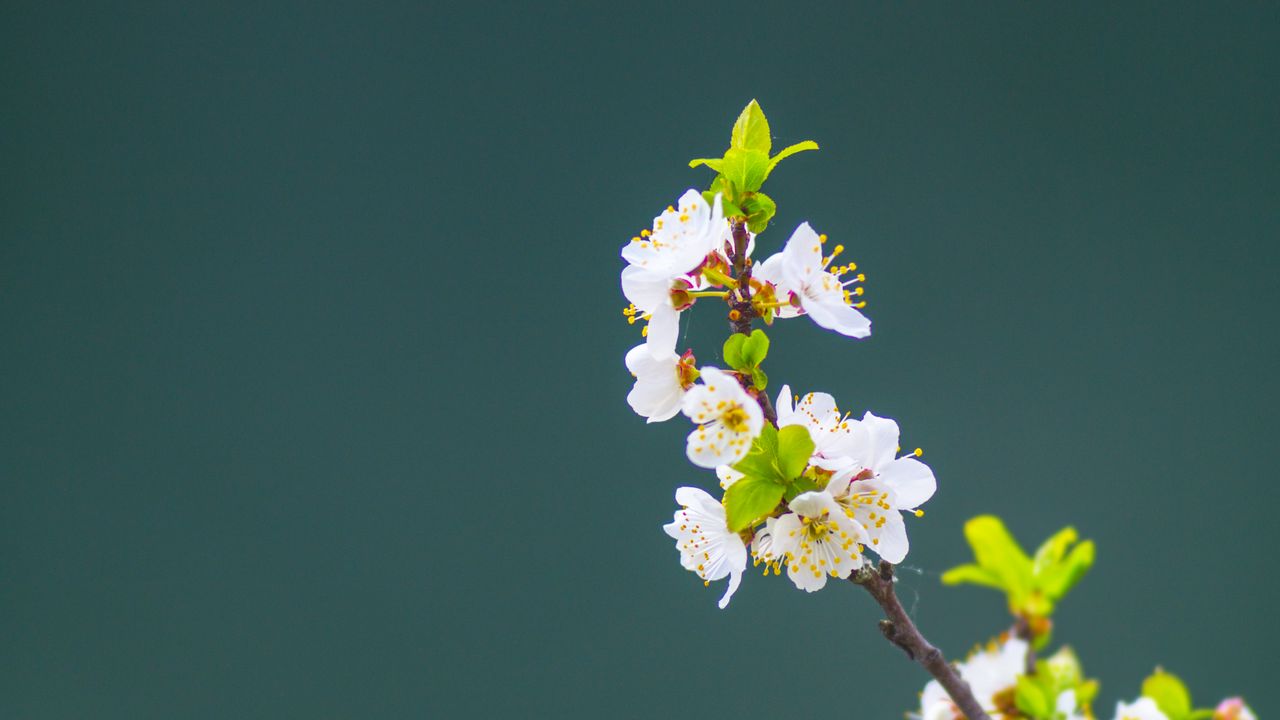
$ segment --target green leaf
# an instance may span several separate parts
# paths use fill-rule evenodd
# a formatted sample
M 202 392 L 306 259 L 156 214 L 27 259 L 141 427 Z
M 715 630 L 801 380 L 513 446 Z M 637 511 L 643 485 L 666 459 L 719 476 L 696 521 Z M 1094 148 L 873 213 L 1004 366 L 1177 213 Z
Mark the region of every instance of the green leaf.
M 783 477 L 781 472 L 777 465 L 778 441 L 778 431 L 770 423 L 765 423 L 760 434 L 754 440 L 747 456 L 734 465 L 734 469 L 747 475 L 770 480 L 780 484 L 785 483 L 787 478 Z
M 761 368 L 757 367 L 751 370 L 753 384 L 756 389 L 762 391 L 766 389 L 768 384 L 768 376 Z
M 955 567 L 943 573 L 941 580 L 944 585 L 974 584 L 1003 590 L 999 577 L 975 564 L 967 564 Z
M 1157 668 L 1153 674 L 1144 680 L 1141 694 L 1152 699 L 1166 716 L 1171 720 L 1183 720 L 1192 712 L 1192 705 L 1190 695 L 1186 687 L 1178 677 Z
M 1054 706 L 1045 689 L 1033 679 L 1023 675 L 1018 675 L 1015 696 L 1015 705 L 1031 718 L 1044 719 L 1052 718 L 1054 711 Z
M 771 513 L 782 499 L 785 489 L 782 485 L 765 478 L 748 475 L 730 486 L 726 491 L 724 497 L 727 524 L 731 531 L 738 532 L 750 526 L 758 519 Z
M 756 150 L 732 148 L 725 153 L 720 172 L 737 187 L 741 188 L 747 191 L 755 191 L 761 186 L 767 173 L 769 159 L 766 153 Z
M 750 368 L 744 361 L 742 353 L 742 348 L 747 339 L 746 335 L 739 333 L 733 333 L 725 342 L 723 346 L 723 358 L 726 364 L 731 368 L 735 370 L 746 370 Z
M 759 366 L 767 356 L 770 344 L 769 338 L 761 329 L 755 329 L 745 341 L 742 346 L 741 351 L 743 360 L 746 365 L 753 368 Z
M 1070 647 L 1064 646 L 1047 659 L 1037 663 L 1037 674 L 1047 676 L 1051 678 L 1056 688 L 1066 689 L 1074 687 L 1083 681 L 1083 669 L 1078 658 Z
M 1072 526 L 1067 526 L 1046 540 L 1036 551 L 1033 563 L 1033 573 L 1038 575 L 1045 569 L 1058 563 L 1064 556 L 1068 547 L 1079 539 L 1076 531 Z
M 767 167 L 766 177 L 769 175 L 780 161 L 792 155 L 805 151 L 819 149 L 818 144 L 811 140 L 807 140 L 789 146 L 783 149 L 770 160 Z
M 776 204 L 769 196 L 758 191 L 749 195 L 743 202 L 743 207 L 748 219 L 748 229 L 753 233 L 759 234 L 764 231 L 768 223 L 776 213 Z
M 743 217 L 747 214 L 740 207 L 724 196 L 723 190 L 716 187 L 718 183 L 713 181 L 712 186 L 712 190 L 702 191 L 702 196 L 709 205 L 714 205 L 716 194 L 721 194 L 722 213 L 725 218 L 736 217 Z M 718 175 L 716 180 L 722 180 L 723 176 Z M 720 183 L 722 187 L 724 183 Z
M 1087 540 L 1074 547 L 1066 558 L 1050 567 L 1036 578 L 1038 586 L 1054 601 L 1060 600 L 1080 581 L 1093 565 L 1095 558 L 1095 546 L 1091 540 Z
M 1096 697 L 1100 687 L 1099 682 L 1096 679 L 1092 680 L 1087 680 L 1076 686 L 1077 704 L 1082 707 L 1091 704 Z
M 705 165 L 718 173 L 722 171 L 723 162 L 723 158 L 700 158 L 689 161 L 689 168 L 694 168 Z
M 797 478 L 786 486 L 784 498 L 789 502 L 799 495 L 805 492 L 822 490 L 825 486 L 825 484 L 806 474 Z
M 1018 612 L 1036 617 L 1048 617 L 1053 613 L 1054 605 L 1053 600 L 1037 589 L 1033 589 L 1021 597 L 1020 606 Z
M 1009 596 L 1011 606 L 1020 604 L 1031 589 L 1031 561 L 998 517 L 988 515 L 975 517 L 967 522 L 964 529 L 966 538 L 973 550 L 978 565 L 999 579 L 1001 585 Z
M 771 137 L 768 122 L 758 102 L 754 98 L 742 111 L 734 124 L 731 135 L 731 148 L 755 150 L 761 151 L 767 155 L 771 149 Z
M 779 429 L 778 434 L 778 466 L 786 479 L 790 481 L 801 476 L 807 466 L 815 448 L 815 444 L 807 427 L 800 425 L 790 425 Z

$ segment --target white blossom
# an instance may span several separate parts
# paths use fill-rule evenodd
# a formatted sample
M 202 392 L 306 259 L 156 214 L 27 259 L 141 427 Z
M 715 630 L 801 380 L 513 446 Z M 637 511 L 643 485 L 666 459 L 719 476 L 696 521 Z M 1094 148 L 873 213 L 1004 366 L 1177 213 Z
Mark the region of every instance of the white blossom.
M 651 232 L 643 232 L 624 247 L 621 255 L 632 266 L 669 277 L 689 274 L 703 262 L 708 254 L 724 247 L 725 238 L 729 236 L 729 226 L 723 215 L 721 197 L 718 193 L 709 205 L 697 189 L 689 189 L 680 198 L 676 207 L 669 207 L 655 218 Z
M 825 470 L 834 471 L 847 467 L 853 463 L 847 447 L 852 430 L 850 421 L 841 414 L 832 395 L 813 391 L 794 400 L 790 387 L 785 384 L 779 393 L 776 404 L 777 422 L 779 428 L 800 424 L 808 429 L 816 447 L 809 463 Z
M 648 322 L 644 330 L 647 348 L 654 357 L 664 357 L 675 353 L 678 336 L 680 313 L 692 305 L 694 299 L 689 294 L 694 287 L 694 281 L 686 277 L 675 276 L 648 270 L 632 265 L 622 270 L 621 279 L 623 293 L 633 306 L 623 312 L 633 320 L 642 318 Z
M 802 223 L 796 230 L 781 251 L 765 260 L 753 275 L 773 285 L 779 300 L 789 301 L 777 309 L 778 316 L 784 318 L 803 313 L 808 315 L 820 326 L 853 338 L 865 338 L 871 334 L 871 322 L 856 308 L 863 303 L 854 301 L 853 297 L 861 293 L 860 289 L 848 290 L 846 286 L 861 282 L 864 276 L 858 275 L 851 281 L 843 281 L 839 278 L 844 272 L 853 270 L 854 266 L 836 268 L 837 272 L 831 272 L 826 268 L 842 248 L 838 246 L 831 256 L 824 257 L 822 247 L 825 236 L 820 236 L 806 223 Z
M 725 608 L 739 585 L 746 566 L 747 549 L 740 535 L 728 529 L 723 504 L 701 489 L 689 487 L 677 488 L 675 498 L 681 509 L 675 512 L 673 521 L 663 527 L 664 531 L 676 541 L 676 547 L 680 554 L 682 566 L 698 575 L 708 585 L 713 581 L 729 577 L 727 589 L 718 604 L 721 609 Z
M 1131 704 L 1127 704 L 1122 701 L 1117 702 L 1115 720 L 1169 720 L 1165 714 L 1161 711 L 1154 700 L 1148 697 L 1140 697 Z
M 847 453 L 852 462 L 831 477 L 826 489 L 833 495 L 849 515 L 865 527 L 871 538 L 870 547 L 883 559 L 892 563 L 901 563 L 910 548 L 901 511 L 923 515 L 917 508 L 931 497 L 936 489 L 936 480 L 931 469 L 912 455 L 897 457 L 899 430 L 895 420 L 877 417 L 868 411 L 862 420 L 850 424 L 850 433 L 840 441 L 838 452 Z
M 687 441 L 687 456 L 695 465 L 709 469 L 722 465 L 731 465 L 745 457 L 751 446 L 752 441 L 761 431 L 764 421 L 763 413 L 756 399 L 747 393 L 734 377 L 714 367 L 704 367 L 701 371 L 701 382 L 686 393 L 683 402 L 683 413 L 698 425 L 689 435 Z
M 770 551 L 773 556 L 784 558 L 788 568 L 787 575 L 798 588 L 814 593 L 826 585 L 827 577 L 845 578 L 862 563 L 861 544 L 867 541 L 866 531 L 855 521 L 846 515 L 831 495 L 825 492 L 806 492 L 795 497 L 789 504 L 790 512 L 779 518 L 772 526 Z
M 639 345 L 628 352 L 625 358 L 626 367 L 636 379 L 633 387 L 627 397 L 627 401 L 635 412 L 649 422 L 656 422 L 668 420 L 680 411 L 685 393 L 693 384 L 697 376 L 691 353 L 679 357 L 672 353 L 658 357 L 654 356 L 646 345 Z
M 710 205 L 697 190 L 690 189 L 680 198 L 678 207 L 670 207 L 655 219 L 652 231 L 644 231 L 624 247 L 621 254 L 629 264 L 621 273 L 622 292 L 633 306 L 625 311 L 631 322 L 640 319 L 646 320 L 645 335 L 653 357 L 662 358 L 675 351 L 678 333 L 679 313 L 693 304 L 694 299 L 689 293 L 702 287 L 704 283 L 697 270 L 712 253 L 723 247 L 729 227 L 723 216 L 719 193 Z

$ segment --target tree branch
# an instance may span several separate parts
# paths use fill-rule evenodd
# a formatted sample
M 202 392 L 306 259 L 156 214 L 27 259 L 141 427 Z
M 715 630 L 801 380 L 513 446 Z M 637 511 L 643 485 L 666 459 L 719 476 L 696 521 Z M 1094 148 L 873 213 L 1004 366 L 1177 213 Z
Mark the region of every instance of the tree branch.
M 850 580 L 866 589 L 881 607 L 887 617 L 879 622 L 881 631 L 889 641 L 904 651 L 910 659 L 920 664 L 939 682 L 968 720 L 991 720 L 973 695 L 968 685 L 953 666 L 947 662 L 942 652 L 926 640 L 912 621 L 898 599 L 894 588 L 893 565 L 882 560 L 877 568 L 866 564 L 850 576 Z
M 751 278 L 752 264 L 747 255 L 747 249 L 750 239 L 745 220 L 738 219 L 729 221 L 734 245 L 731 259 L 733 264 L 732 273 L 737 282 L 737 288 L 730 291 L 726 299 L 730 307 L 729 320 L 730 328 L 733 333 L 750 334 L 752 330 L 752 322 L 756 316 L 751 301 Z M 752 391 L 767 421 L 776 426 L 777 416 L 767 393 Z
M 731 231 L 734 245 L 732 258 L 733 268 L 733 276 L 737 281 L 737 288 L 732 291 L 728 297 L 730 308 L 730 328 L 735 333 L 750 334 L 754 311 L 751 302 L 751 288 L 750 284 L 752 267 L 747 254 L 747 248 L 750 240 L 745 221 L 740 219 L 730 220 Z

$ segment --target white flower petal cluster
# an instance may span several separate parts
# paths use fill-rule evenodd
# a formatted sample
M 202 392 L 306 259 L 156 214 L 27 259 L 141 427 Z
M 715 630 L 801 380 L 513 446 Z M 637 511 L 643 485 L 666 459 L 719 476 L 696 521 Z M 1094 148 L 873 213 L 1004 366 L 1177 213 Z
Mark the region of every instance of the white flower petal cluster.
M 732 465 L 746 456 L 754 439 L 760 432 L 764 423 L 764 416 L 757 400 L 745 391 L 734 376 L 714 367 L 703 367 L 701 371 L 701 382 L 686 393 L 683 400 L 683 413 L 698 425 L 689 435 L 687 441 L 687 456 L 692 463 L 700 467 L 711 469 L 723 465 Z
M 810 464 L 833 473 L 825 489 L 852 519 L 865 528 L 871 548 L 883 559 L 896 564 L 904 560 L 909 548 L 902 511 L 919 514 L 918 507 L 930 498 L 936 490 L 936 480 L 930 468 L 912 455 L 898 457 L 899 428 L 896 422 L 867 412 L 860 421 L 842 416 L 831 395 L 811 392 L 794 402 L 789 386 L 784 386 L 778 396 L 777 409 L 779 426 L 800 425 L 807 427 L 816 446 Z
M 695 573 L 707 583 L 729 577 L 728 588 L 718 604 L 721 609 L 725 608 L 739 585 L 746 565 L 747 549 L 741 537 L 727 528 L 724 505 L 703 490 L 690 487 L 677 488 L 675 498 L 681 509 L 675 512 L 672 523 L 663 526 L 664 531 L 674 539 L 684 568 Z
M 851 572 L 862 564 L 861 546 L 868 541 L 867 533 L 861 525 L 846 514 L 830 494 L 825 492 L 803 492 L 789 503 L 789 512 L 777 519 L 770 529 L 771 540 L 764 549 L 768 554 L 767 558 L 757 554 L 758 560 L 776 563 L 779 557 L 786 561 L 787 574 L 797 588 L 812 592 L 822 589 L 826 584 L 828 577 L 847 578 Z
M 777 398 L 776 411 L 779 428 L 795 425 L 801 425 L 807 427 L 815 444 L 815 450 L 810 461 L 814 466 L 830 471 L 840 470 L 853 462 L 845 446 L 852 431 L 848 422 L 841 414 L 833 397 L 827 393 L 811 392 L 797 399 L 793 398 L 790 387 L 784 384 Z
M 712 252 L 723 247 L 726 238 L 730 236 L 730 228 L 723 215 L 720 195 L 709 205 L 697 189 L 689 189 L 678 200 L 677 206 L 668 208 L 654 219 L 652 232 L 633 240 L 622 249 L 622 257 L 631 265 L 641 270 L 668 276 L 676 276 L 690 273 Z
M 1117 702 L 1115 720 L 1169 720 L 1165 714 L 1161 711 L 1154 700 L 1148 697 L 1140 697 L 1132 703 Z
M 676 207 L 670 207 L 654 219 L 653 230 L 642 233 L 622 249 L 622 256 L 628 263 L 621 276 L 623 293 L 646 323 L 647 346 L 655 357 L 664 357 L 675 353 L 678 333 L 679 313 L 691 305 L 694 299 L 687 294 L 701 287 L 702 281 L 696 270 L 712 253 L 722 249 L 731 229 L 723 216 L 721 199 L 718 194 L 710 205 L 698 190 L 690 189 L 682 195 Z
M 823 237 L 817 234 L 808 223 L 803 223 L 795 231 L 782 250 L 764 261 L 753 275 L 757 278 L 773 285 L 776 297 L 790 301 L 778 309 L 778 316 L 785 318 L 803 313 L 808 315 L 820 326 L 854 338 L 865 338 L 871 334 L 871 322 L 854 305 L 851 292 L 846 289 L 846 285 L 861 281 L 862 275 L 847 283 L 840 279 L 839 274 L 828 271 L 827 267 L 836 253 L 824 258 L 822 247 Z
M 676 356 L 674 352 L 661 356 L 654 356 L 647 345 L 640 345 L 630 349 L 625 358 L 626 367 L 636 379 L 633 388 L 627 396 L 628 403 L 636 413 L 651 423 L 669 419 L 680 411 L 685 393 L 693 384 L 697 376 L 692 355 Z
M 987 713 L 993 716 L 997 714 L 997 697 L 1016 685 L 1018 675 L 1024 672 L 1028 644 L 1019 638 L 1010 638 L 1002 644 L 991 643 L 984 649 L 973 654 L 966 660 L 956 664 L 958 672 L 970 687 L 975 699 Z M 921 716 L 923 720 L 962 720 L 964 716 L 937 680 L 931 680 L 925 687 L 921 696 Z

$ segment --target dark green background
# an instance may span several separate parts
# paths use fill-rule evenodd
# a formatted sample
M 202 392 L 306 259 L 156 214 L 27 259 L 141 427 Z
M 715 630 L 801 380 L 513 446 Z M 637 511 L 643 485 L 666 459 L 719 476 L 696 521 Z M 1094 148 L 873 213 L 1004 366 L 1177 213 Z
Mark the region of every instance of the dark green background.
M 867 270 L 873 338 L 851 342 L 797 320 L 776 326 L 769 376 L 902 421 L 905 447 L 923 446 L 941 484 L 913 538 L 901 591 L 928 636 L 953 655 L 1005 626 L 1000 599 L 982 590 L 940 588 L 938 572 L 967 558 L 960 527 L 974 513 L 999 512 L 1028 543 L 1070 522 L 1099 542 L 1099 565 L 1060 611 L 1058 630 L 1103 682 L 1101 716 L 1159 662 L 1185 676 L 1202 704 L 1243 692 L 1265 717 L 1275 710 L 1276 423 L 1280 102 L 1276 5 L 928 4 L 811 8 L 754 5 L 278 4 L 251 10 L 176 2 L 119 9 L 8 3 L 0 20 L 0 409 L 0 715 L 7 718 L 766 717 L 813 712 L 846 717 L 899 717 L 927 678 L 877 635 L 871 600 L 844 584 L 811 596 L 751 574 L 727 611 L 681 567 L 665 534 L 675 485 L 715 483 L 683 459 L 684 420 L 648 427 L 628 410 L 622 355 L 639 336 L 621 320 L 617 248 L 685 189 L 710 180 L 684 162 L 723 149 L 736 111 L 758 96 L 781 144 L 813 137 L 823 150 L 788 160 L 768 188 L 782 209 L 760 248 L 769 253 L 804 219 L 833 236 Z M 725 328 L 715 304 L 696 307 L 687 339 L 712 363 Z

